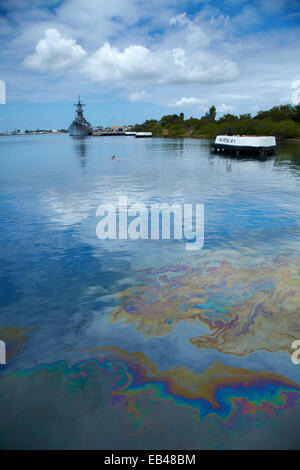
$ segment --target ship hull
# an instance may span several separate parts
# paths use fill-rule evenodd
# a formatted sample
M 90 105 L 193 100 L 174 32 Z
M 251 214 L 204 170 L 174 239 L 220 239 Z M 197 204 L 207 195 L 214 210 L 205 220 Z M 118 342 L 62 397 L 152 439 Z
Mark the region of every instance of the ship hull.
M 92 135 L 92 129 L 90 126 L 81 124 L 81 123 L 74 122 L 70 125 L 69 130 L 69 135 L 72 136 L 78 136 L 82 137 L 83 136 L 87 136 Z
M 224 144 L 220 144 L 212 143 L 212 148 L 218 150 L 230 150 L 234 151 L 257 152 L 262 152 L 273 151 L 278 147 L 276 146 L 256 146 L 258 147 L 252 146 L 242 146 Z

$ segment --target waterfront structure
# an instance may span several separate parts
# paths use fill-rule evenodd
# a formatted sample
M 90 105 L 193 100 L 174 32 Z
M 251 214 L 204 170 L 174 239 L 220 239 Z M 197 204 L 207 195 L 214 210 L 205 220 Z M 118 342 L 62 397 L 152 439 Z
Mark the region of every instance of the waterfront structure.
M 112 126 L 111 129 L 115 132 L 125 132 L 125 130 L 124 126 Z
M 216 137 L 215 142 L 211 145 L 215 151 L 232 151 L 238 154 L 241 152 L 253 153 L 264 154 L 272 154 L 276 148 L 276 140 L 274 136 L 254 136 L 224 135 L 220 135 Z
M 135 137 L 138 138 L 148 138 L 152 137 L 152 132 L 136 132 Z
M 99 130 L 95 130 L 92 132 L 93 136 L 124 136 L 125 134 L 126 133 L 122 130 L 114 130 L 111 128 L 105 128 L 107 129 Z

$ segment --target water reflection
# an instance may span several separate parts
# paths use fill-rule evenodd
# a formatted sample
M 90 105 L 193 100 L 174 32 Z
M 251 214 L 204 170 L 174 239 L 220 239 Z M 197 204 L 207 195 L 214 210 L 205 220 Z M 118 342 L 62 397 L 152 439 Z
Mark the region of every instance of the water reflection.
M 243 154 L 238 155 L 231 152 L 221 152 L 217 153 L 212 151 L 211 154 L 214 157 L 218 158 L 227 162 L 234 161 L 239 161 L 243 162 L 248 161 L 246 162 L 253 161 L 260 162 L 271 161 L 275 159 L 276 158 L 276 154 L 274 154 L 270 156 L 267 155 Z
M 288 167 L 293 170 L 295 170 L 295 175 L 299 177 L 300 163 L 300 158 L 299 143 L 293 142 L 288 143 L 280 144 L 279 149 L 278 156 L 276 159 L 274 166 L 277 167 Z
M 181 138 L 174 139 L 170 140 L 167 138 L 164 138 L 160 139 L 154 139 L 152 144 L 153 146 L 158 148 L 161 153 L 162 147 L 162 141 L 163 143 L 163 149 L 164 153 L 168 154 L 171 156 L 173 152 L 177 152 L 176 153 L 181 155 L 183 154 L 185 149 L 185 145 L 187 142 L 185 139 Z
M 82 136 L 84 137 L 79 137 L 71 136 L 74 141 L 74 152 L 80 164 L 80 166 L 83 171 L 86 167 L 87 161 L 87 147 L 86 139 L 89 137 Z

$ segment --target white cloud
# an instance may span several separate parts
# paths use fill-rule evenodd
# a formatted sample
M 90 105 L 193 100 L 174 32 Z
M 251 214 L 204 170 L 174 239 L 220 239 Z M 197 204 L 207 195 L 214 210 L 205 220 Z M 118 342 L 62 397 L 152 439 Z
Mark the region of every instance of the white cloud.
M 221 3 L 205 0 L 193 1 L 193 14 L 186 13 L 182 7 L 188 3 L 177 0 L 154 0 L 150 3 L 145 0 L 111 0 L 107 4 L 101 0 L 60 0 L 36 0 L 32 6 L 29 0 L 11 0 L 7 5 L 7 15 L 0 19 L 1 78 L 5 80 L 10 90 L 10 101 L 56 101 L 71 100 L 79 89 L 85 96 L 90 93 L 95 97 L 114 94 L 114 99 L 135 94 L 142 90 L 151 96 L 151 102 L 158 106 L 174 104 L 179 97 L 206 97 L 209 106 L 213 104 L 222 109 L 222 103 L 233 105 L 239 114 L 249 111 L 254 103 L 262 110 L 277 104 L 289 95 L 291 78 L 299 79 L 299 29 L 295 26 L 283 26 L 283 20 L 297 15 L 298 0 L 256 0 L 252 3 L 247 0 L 228 0 L 234 7 L 231 11 Z M 272 29 L 272 17 L 279 12 L 277 27 Z M 37 74 L 36 70 L 51 73 Z
M 230 82 L 236 80 L 239 76 L 239 70 L 236 64 L 230 60 L 222 60 L 219 58 L 215 58 L 208 56 L 204 57 L 200 57 L 197 64 L 197 58 L 193 57 L 187 62 L 185 67 L 181 67 L 176 70 L 169 70 L 168 74 L 159 81 L 162 83 L 187 84 L 216 84 Z
M 140 45 L 132 45 L 121 51 L 106 42 L 95 54 L 88 59 L 85 65 L 84 70 L 91 80 L 96 81 L 129 80 L 164 84 L 171 83 L 177 84 L 200 83 L 222 83 L 234 80 L 239 74 L 236 64 L 230 60 L 217 60 L 209 55 L 199 54 L 188 57 L 186 51 L 180 48 L 169 50 L 165 49 L 154 51 Z
M 208 103 L 206 99 L 202 99 L 195 97 L 183 97 L 178 100 L 174 102 L 169 104 L 169 106 L 175 107 L 194 106 L 202 106 Z
M 235 109 L 234 106 L 223 104 L 217 106 L 217 112 L 220 113 L 229 113 L 229 112 L 234 110 Z
M 179 66 L 183 68 L 186 66 L 187 59 L 185 50 L 184 50 L 180 48 L 174 48 L 172 51 L 173 54 L 174 64 Z
M 72 69 L 81 66 L 82 62 L 86 56 L 85 50 L 72 39 L 68 39 L 61 36 L 59 32 L 55 29 L 48 29 L 45 33 L 45 37 L 38 42 L 35 53 L 26 57 L 24 60 L 24 64 L 28 67 L 43 71 L 63 69 Z
M 170 26 L 175 26 L 182 28 L 184 40 L 186 44 L 186 46 L 191 47 L 195 47 L 199 48 L 206 47 L 210 44 L 211 39 L 209 31 L 205 31 L 203 26 L 196 20 L 193 21 L 188 19 L 186 13 L 183 13 L 171 18 L 169 22 Z
M 169 24 L 172 25 L 180 24 L 181 25 L 186 25 L 190 22 L 189 21 L 187 17 L 186 12 L 183 13 L 170 18 Z
M 131 94 L 130 93 L 129 99 L 131 102 L 135 102 L 138 101 L 143 98 L 146 94 L 145 90 L 143 90 L 139 92 L 135 92 Z
M 132 45 L 121 51 L 115 47 L 106 42 L 100 49 L 87 60 L 83 71 L 94 81 L 119 80 L 132 80 L 136 81 L 157 80 L 167 69 L 167 65 L 164 59 L 164 53 L 156 53 L 141 45 Z
M 85 50 L 72 39 L 65 38 L 56 29 L 48 29 L 45 33 L 45 38 L 38 42 L 35 53 L 26 57 L 24 61 L 26 66 L 42 71 L 78 68 L 81 72 L 91 80 L 97 82 L 115 82 L 121 87 L 130 82 L 143 82 L 164 84 L 168 83 L 181 84 L 193 83 L 197 84 L 224 83 L 236 79 L 239 73 L 236 64 L 230 60 L 220 60 L 208 53 L 200 52 L 189 54 L 182 48 L 152 50 L 142 45 L 131 45 L 121 50 L 107 42 L 93 54 L 88 56 Z

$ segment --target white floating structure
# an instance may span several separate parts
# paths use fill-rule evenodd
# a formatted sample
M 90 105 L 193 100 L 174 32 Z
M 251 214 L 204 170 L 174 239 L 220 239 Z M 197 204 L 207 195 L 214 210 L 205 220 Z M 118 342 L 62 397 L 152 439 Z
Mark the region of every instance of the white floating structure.
M 215 151 L 233 151 L 239 154 L 241 152 L 265 154 L 272 154 L 276 147 L 276 140 L 274 136 L 247 136 L 231 135 L 233 136 L 225 135 L 220 135 L 216 137 L 215 142 L 211 145 Z
M 135 136 L 137 137 L 135 138 L 148 138 L 152 137 L 152 132 L 136 132 Z

